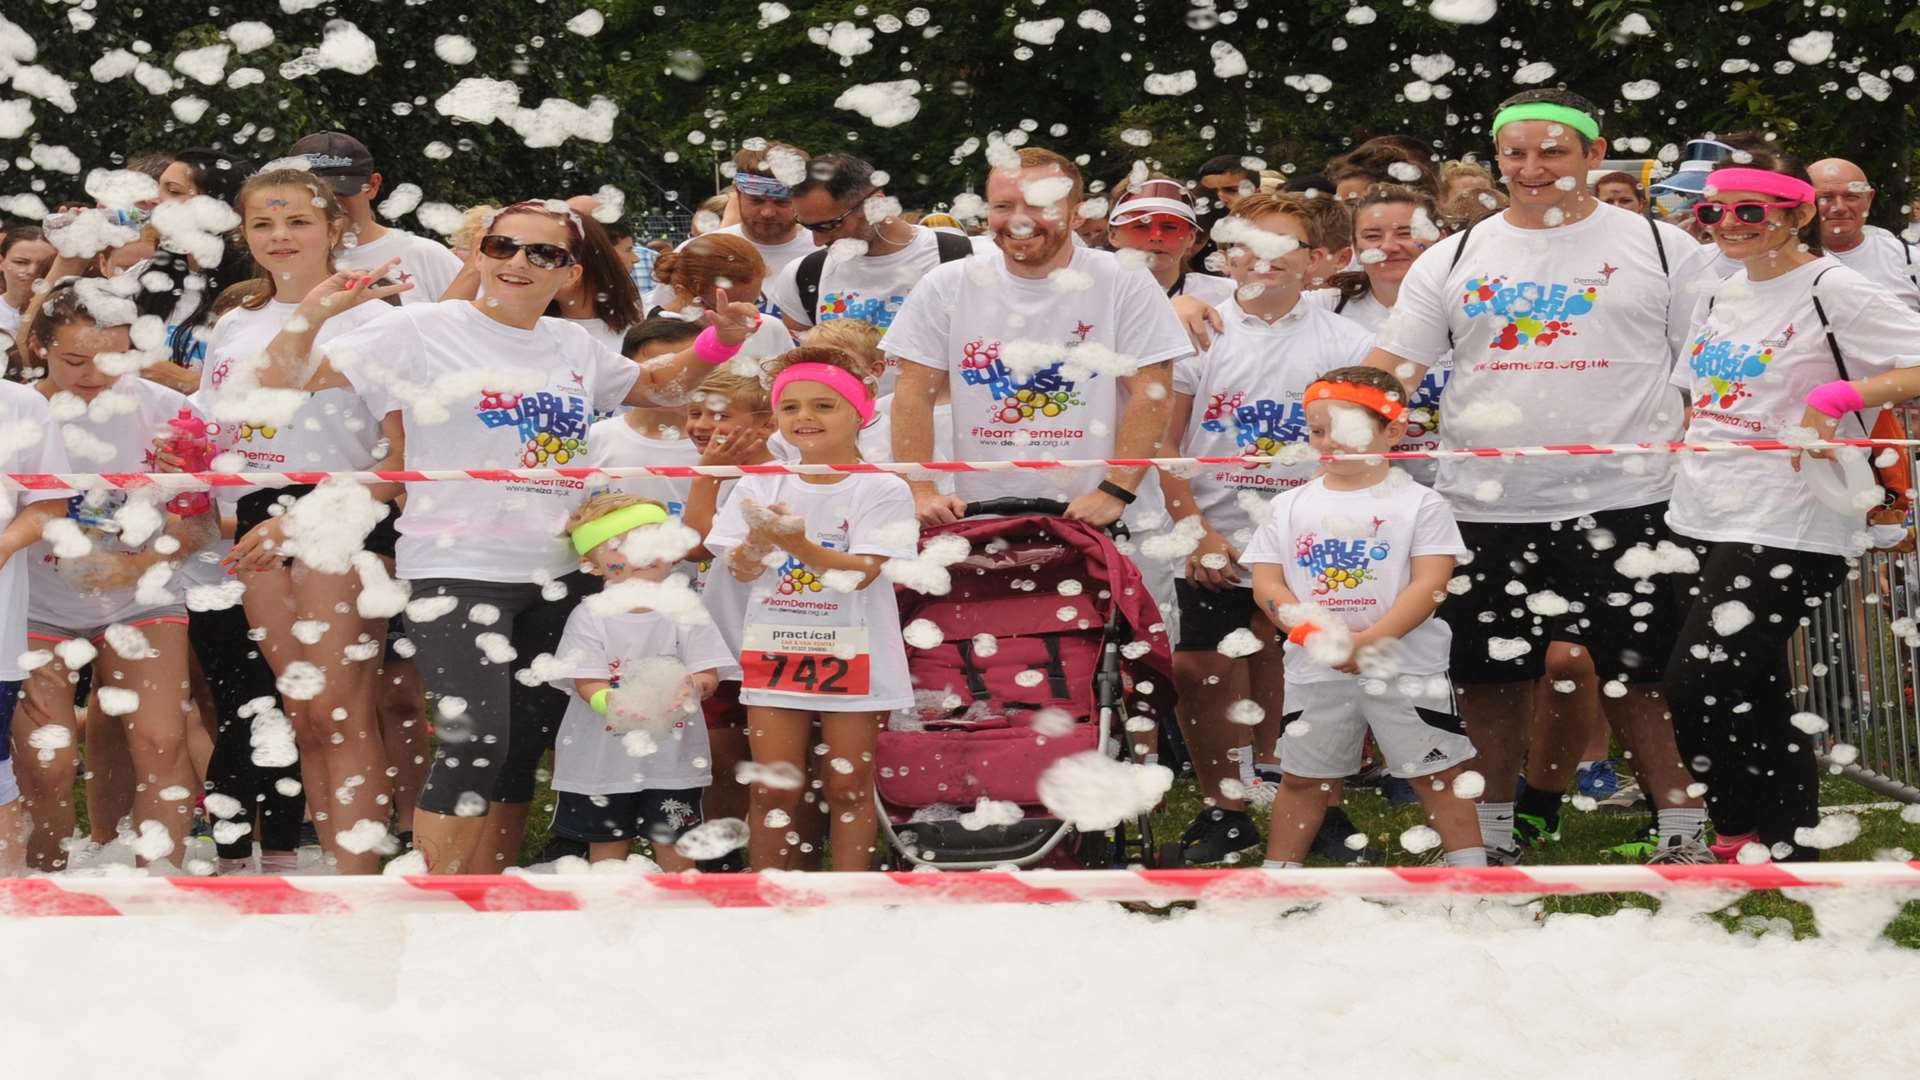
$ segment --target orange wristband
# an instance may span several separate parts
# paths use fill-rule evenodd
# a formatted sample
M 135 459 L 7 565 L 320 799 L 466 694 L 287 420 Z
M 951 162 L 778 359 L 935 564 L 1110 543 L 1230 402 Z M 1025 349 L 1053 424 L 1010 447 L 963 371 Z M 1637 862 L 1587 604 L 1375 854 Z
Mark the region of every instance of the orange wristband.
M 1290 631 L 1287 638 L 1288 642 L 1297 645 L 1304 646 L 1309 637 L 1321 631 L 1320 627 L 1310 622 L 1303 622 L 1294 626 Z

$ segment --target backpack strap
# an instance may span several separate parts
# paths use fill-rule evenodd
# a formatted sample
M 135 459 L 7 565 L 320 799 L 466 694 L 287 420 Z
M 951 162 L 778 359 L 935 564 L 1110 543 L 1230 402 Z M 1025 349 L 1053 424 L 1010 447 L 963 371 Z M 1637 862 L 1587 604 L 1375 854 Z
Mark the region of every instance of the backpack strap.
M 1820 281 L 1834 267 L 1829 267 L 1816 276 L 1810 286 L 1810 295 L 1815 312 L 1820 321 L 1825 338 L 1840 378 L 1844 381 L 1852 381 L 1844 360 L 1843 354 L 1823 305 L 1817 293 L 1817 288 Z M 1863 416 L 1857 412 L 1852 414 L 1862 433 L 1862 437 L 1871 437 Z
M 943 231 L 933 229 L 938 255 L 938 261 L 942 263 L 963 259 L 971 256 L 974 250 L 971 239 L 965 236 Z
M 1916 288 L 1920 288 L 1920 274 L 1916 274 L 1914 262 L 1912 245 L 1902 235 L 1894 234 L 1902 245 L 1908 279 L 1915 284 Z
M 1477 221 L 1468 226 L 1460 235 L 1460 242 L 1456 247 L 1450 260 L 1447 275 L 1448 279 L 1457 267 L 1462 258 L 1472 231 L 1478 225 Z M 1450 350 L 1456 347 L 1455 338 L 1449 318 L 1447 333 Z
M 802 257 L 796 272 L 796 285 L 801 301 L 801 310 L 808 324 L 815 322 L 822 274 L 830 248 L 822 247 Z
M 1670 278 L 1671 274 L 1669 262 L 1662 238 L 1658 228 L 1658 223 L 1649 215 L 1646 219 L 1651 230 L 1654 244 L 1662 269 L 1663 276 Z

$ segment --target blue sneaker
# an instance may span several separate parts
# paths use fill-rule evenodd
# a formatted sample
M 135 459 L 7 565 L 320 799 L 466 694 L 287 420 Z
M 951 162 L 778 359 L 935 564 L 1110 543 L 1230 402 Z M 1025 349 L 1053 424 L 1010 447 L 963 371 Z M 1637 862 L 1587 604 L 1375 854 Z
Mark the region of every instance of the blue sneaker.
M 1616 795 L 1620 788 L 1620 778 L 1611 760 L 1603 760 L 1578 767 L 1576 773 L 1576 788 L 1579 794 L 1594 799 L 1596 803 Z

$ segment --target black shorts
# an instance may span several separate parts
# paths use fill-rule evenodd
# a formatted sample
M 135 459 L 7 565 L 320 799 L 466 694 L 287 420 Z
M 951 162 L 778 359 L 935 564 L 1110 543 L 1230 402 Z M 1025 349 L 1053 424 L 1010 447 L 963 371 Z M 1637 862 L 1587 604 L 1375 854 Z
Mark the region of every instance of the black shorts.
M 646 839 L 655 844 L 671 844 L 702 820 L 702 789 L 650 789 L 641 791 L 603 795 L 557 792 L 555 814 L 550 832 L 578 842 L 600 843 Z
M 293 501 L 315 490 L 315 485 L 294 485 L 285 487 L 257 490 L 241 497 L 236 506 L 236 538 L 244 537 L 248 531 L 273 516 L 275 505 L 290 506 Z M 384 557 L 393 558 L 398 537 L 397 528 L 398 509 L 389 504 L 387 516 L 374 526 L 364 543 L 365 550 Z
M 1462 537 L 1475 558 L 1456 572 L 1469 578 L 1469 589 L 1448 595 L 1438 612 L 1452 630 L 1451 675 L 1456 683 L 1470 685 L 1531 681 L 1544 675 L 1549 642 L 1566 641 L 1585 647 L 1600 678 L 1638 685 L 1662 681 L 1678 629 L 1679 613 L 1670 584 L 1662 576 L 1639 580 L 1619 574 L 1614 565 L 1630 548 L 1674 541 L 1664 522 L 1665 503 L 1640 507 L 1603 511 L 1558 522 L 1528 523 L 1460 522 Z M 1544 594 L 1550 593 L 1568 603 L 1563 613 Z
M 1215 592 L 1192 585 L 1182 577 L 1174 581 L 1180 635 L 1175 651 L 1214 651 L 1225 636 L 1236 630 L 1250 628 L 1257 613 L 1253 590 L 1243 586 Z

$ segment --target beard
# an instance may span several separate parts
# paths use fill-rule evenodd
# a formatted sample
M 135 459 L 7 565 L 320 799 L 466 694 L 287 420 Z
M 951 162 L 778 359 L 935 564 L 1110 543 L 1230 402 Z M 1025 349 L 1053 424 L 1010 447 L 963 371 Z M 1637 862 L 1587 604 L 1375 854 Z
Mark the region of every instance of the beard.
M 1071 234 L 1067 229 L 1048 226 L 1035 226 L 1033 233 L 1023 237 L 1016 237 L 1006 230 L 995 233 L 996 244 L 1010 260 L 1026 264 L 1043 264 L 1055 257 L 1060 250 L 1071 242 Z M 1009 245 L 1017 245 L 1020 253 L 1016 255 L 1014 247 Z

